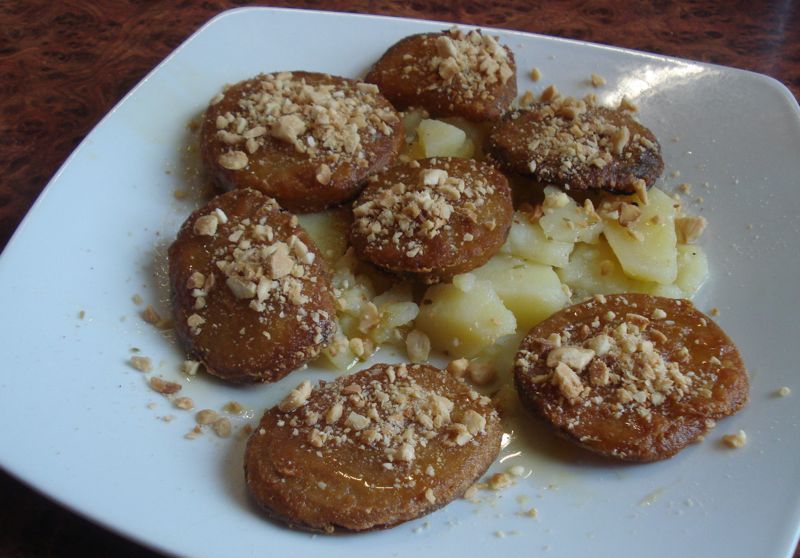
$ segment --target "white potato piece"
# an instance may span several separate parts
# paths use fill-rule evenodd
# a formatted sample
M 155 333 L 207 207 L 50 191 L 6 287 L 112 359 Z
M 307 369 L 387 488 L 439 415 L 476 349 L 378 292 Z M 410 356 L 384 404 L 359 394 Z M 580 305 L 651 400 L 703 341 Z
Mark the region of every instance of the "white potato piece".
M 524 332 L 562 308 L 569 302 L 568 298 L 557 275 L 550 266 L 535 263 L 503 254 L 492 257 L 484 266 L 471 271 L 478 279 L 489 281 L 505 306 L 514 314 L 519 328 Z
M 516 320 L 513 313 L 505 307 L 489 281 L 481 280 L 460 282 L 461 285 L 469 284 L 468 290 L 463 290 L 452 284 L 441 284 L 430 287 L 424 295 L 419 314 L 415 322 L 415 327 L 428 335 L 433 348 L 444 352 L 452 357 L 471 357 L 503 336 L 514 333 L 516 329 Z
M 604 217 L 604 234 L 626 274 L 635 279 L 666 284 L 673 283 L 677 277 L 677 240 L 674 222 L 675 215 L 674 200 L 655 187 L 648 192 L 649 203 L 641 206 L 641 215 L 637 222 L 625 227 L 621 226 L 618 221 Z M 639 235 L 640 239 L 633 236 Z
M 574 246 L 573 242 L 564 242 L 548 239 L 538 222 L 533 222 L 527 217 L 528 213 L 517 211 L 513 217 L 512 223 L 506 243 L 501 247 L 501 252 L 525 259 L 534 262 L 559 267 L 565 267 L 569 261 L 569 256 Z
M 678 244 L 677 249 L 678 272 L 676 283 L 683 293 L 686 298 L 691 298 L 702 286 L 709 276 L 709 268 L 707 256 L 701 247 L 696 245 Z
M 349 208 L 343 207 L 316 213 L 297 215 L 298 219 L 301 225 L 311 237 L 325 259 L 330 263 L 335 262 L 344 255 L 348 245 L 349 219 Z
M 580 206 L 571 198 L 556 188 L 545 187 L 544 213 L 538 222 L 547 238 L 555 241 L 571 243 L 580 242 L 595 243 L 603 229 L 603 223 L 594 211 L 587 211 L 584 207 Z
M 468 139 L 466 133 L 460 128 L 439 120 L 429 119 L 422 119 L 417 128 L 417 140 L 409 149 L 409 155 L 413 158 L 446 157 L 471 157 L 474 152 L 474 143 Z
M 326 361 L 338 370 L 348 370 L 358 361 L 358 357 L 354 354 L 350 348 L 348 338 L 342 334 L 341 327 L 339 327 L 332 343 L 322 351 L 322 360 Z
M 560 279 L 573 290 L 575 300 L 581 300 L 596 294 L 613 294 L 629 292 L 643 293 L 674 298 L 681 298 L 685 296 L 682 290 L 675 284 L 663 285 L 653 282 L 639 281 L 626 276 L 618 260 L 606 241 L 602 238 L 596 245 L 577 244 L 566 267 L 556 270 Z

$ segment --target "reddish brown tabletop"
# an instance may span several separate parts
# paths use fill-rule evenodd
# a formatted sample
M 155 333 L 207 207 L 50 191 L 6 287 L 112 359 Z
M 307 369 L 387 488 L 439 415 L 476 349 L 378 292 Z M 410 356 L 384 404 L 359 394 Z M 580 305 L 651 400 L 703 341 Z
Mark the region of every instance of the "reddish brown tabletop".
M 3 0 L 0 4 L 0 249 L 4 247 L 19 222 L 52 175 L 102 116 L 138 81 L 200 25 L 223 10 L 251 3 L 219 0 L 200 2 L 153 0 L 146 2 L 116 0 L 92 1 Z M 726 0 L 650 1 L 602 0 L 590 2 L 574 0 L 526 1 L 520 0 L 424 2 L 395 2 L 388 0 L 307 0 L 303 2 L 274 2 L 267 5 L 415 17 L 505 28 L 597 42 L 737 67 L 767 74 L 785 83 L 797 97 L 800 93 L 800 4 L 784 0 L 742 1 Z M 0 557 L 113 556 L 154 556 L 151 552 L 106 531 L 57 506 L 0 471 Z

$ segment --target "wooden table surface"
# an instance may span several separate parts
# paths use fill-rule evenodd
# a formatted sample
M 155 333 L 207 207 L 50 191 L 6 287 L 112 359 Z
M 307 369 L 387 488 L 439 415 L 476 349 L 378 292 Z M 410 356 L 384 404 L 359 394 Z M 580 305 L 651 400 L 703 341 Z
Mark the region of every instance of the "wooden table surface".
M 3 248 L 30 206 L 64 160 L 106 112 L 151 69 L 203 23 L 225 9 L 251 4 L 247 2 L 208 0 L 203 2 L 152 0 L 146 2 L 117 0 L 89 1 L 5 0 L 0 3 L 0 249 Z M 307 1 L 260 3 L 266 5 L 414 17 L 505 28 L 597 42 L 737 67 L 772 75 L 800 96 L 800 3 L 789 0 L 764 0 L 757 2 L 726 0 L 649 1 L 607 0 L 591 1 L 453 0 L 436 3 L 382 0 Z M 156 555 L 98 527 L 48 501 L 0 471 L 0 558 L 17 557 L 106 556 L 135 557 Z

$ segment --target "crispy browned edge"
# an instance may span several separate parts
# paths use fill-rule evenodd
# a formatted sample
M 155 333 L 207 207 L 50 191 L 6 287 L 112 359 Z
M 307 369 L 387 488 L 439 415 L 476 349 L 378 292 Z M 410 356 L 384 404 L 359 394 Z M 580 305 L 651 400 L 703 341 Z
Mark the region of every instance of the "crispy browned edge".
M 690 300 L 680 300 L 682 310 L 688 309 L 693 317 L 704 318 L 715 331 L 724 346 L 729 347 L 736 365 L 726 377 L 731 385 L 725 394 L 728 398 L 724 405 L 710 406 L 700 410 L 684 409 L 684 414 L 671 418 L 666 425 L 667 429 L 652 441 L 650 437 L 643 437 L 641 445 L 633 444 L 623 449 L 630 452 L 624 458 L 611 452 L 613 448 L 603 449 L 596 444 L 583 442 L 571 433 L 565 426 L 568 414 L 546 395 L 558 390 L 550 386 L 545 394 L 540 393 L 539 387 L 529 380 L 542 370 L 525 372 L 516 364 L 513 370 L 515 385 L 523 405 L 548 425 L 556 434 L 585 449 L 608 458 L 632 462 L 651 462 L 670 458 L 690 444 L 700 441 L 711 428 L 707 423 L 707 419 L 717 419 L 732 415 L 740 410 L 747 404 L 749 396 L 749 384 L 747 372 L 734 343 L 715 322 L 694 307 Z M 521 343 L 519 350 L 531 350 L 534 338 L 545 338 L 551 333 L 563 330 L 565 325 L 576 322 L 566 314 L 592 301 L 588 300 L 563 309 L 531 329 Z M 604 295 L 609 302 L 615 302 L 622 298 L 639 305 L 656 301 L 659 308 L 678 307 L 673 299 L 642 294 L 624 293 L 616 295 Z
M 419 501 L 398 502 L 398 511 L 381 515 L 373 510 L 363 510 L 352 518 L 345 514 L 333 513 L 328 521 L 309 522 L 300 511 L 304 507 L 292 493 L 283 494 L 271 489 L 270 486 L 282 486 L 280 474 L 275 470 L 269 457 L 264 457 L 263 452 L 277 449 L 282 446 L 267 441 L 272 422 L 282 415 L 276 407 L 266 410 L 258 426 L 250 437 L 245 451 L 244 470 L 249 496 L 270 518 L 300 529 L 331 534 L 335 532 L 361 532 L 388 528 L 433 512 L 463 495 L 469 487 L 482 476 L 498 455 L 503 430 L 499 415 L 491 413 L 487 416 L 486 433 L 481 443 L 463 466 L 443 477 L 448 486 L 449 497 L 444 497 L 439 493 L 435 504 Z M 465 384 L 433 366 L 425 364 L 409 365 L 409 374 L 413 367 L 427 374 L 436 374 L 453 389 L 470 390 Z M 335 381 L 351 383 L 359 379 L 378 375 L 383 378 L 385 367 L 397 365 L 376 364 L 353 375 L 339 377 Z M 267 435 L 259 435 L 260 428 L 267 428 Z M 316 390 L 309 397 L 314 398 Z
M 391 46 L 371 68 L 364 80 L 378 85 L 382 93 L 401 111 L 413 107 L 424 108 L 434 117 L 460 116 L 476 122 L 497 120 L 506 112 L 517 95 L 515 55 L 510 48 L 504 47 L 509 56 L 509 65 L 514 72 L 505 85 L 501 84 L 493 89 L 494 101 L 489 103 L 476 101 L 455 104 L 450 88 L 445 86 L 436 72 L 430 70 L 416 79 L 403 79 L 403 68 L 409 64 L 402 60 L 404 54 L 412 55 L 414 65 L 418 67 L 420 62 L 427 62 L 435 54 L 435 50 L 423 47 L 424 38 L 450 34 L 447 30 L 439 33 L 425 33 L 407 36 Z M 417 88 L 420 84 L 428 85 L 439 82 L 443 87 L 418 93 Z
M 190 274 L 197 269 L 207 275 L 210 271 L 216 274 L 217 283 L 207 303 L 207 309 L 217 304 L 227 309 L 228 325 L 237 331 L 244 324 L 249 326 L 257 314 L 235 298 L 229 291 L 205 248 L 207 241 L 193 234 L 193 226 L 198 217 L 209 212 L 210 208 L 225 206 L 230 219 L 238 214 L 230 209 L 237 206 L 240 211 L 252 211 L 270 198 L 255 189 L 240 189 L 218 196 L 194 212 L 187 218 L 169 249 L 169 272 L 171 299 L 177 337 L 188 358 L 202 362 L 209 373 L 234 383 L 253 383 L 277 381 L 318 354 L 321 349 L 329 343 L 335 332 L 335 305 L 330 289 L 327 266 L 313 241 L 300 226 L 292 227 L 290 223 L 293 216 L 283 209 L 269 212 L 276 218 L 272 223 L 278 238 L 288 237 L 287 231 L 297 235 L 316 256 L 309 272 L 318 278 L 318 286 L 311 300 L 315 310 L 326 310 L 331 318 L 324 323 L 323 341 L 314 344 L 311 332 L 288 328 L 269 340 L 261 340 L 254 355 L 247 356 L 253 363 L 231 362 L 225 357 L 218 357 L 216 346 L 199 342 L 198 336 L 192 335 L 186 321 L 193 312 L 194 299 L 185 285 Z M 236 355 L 248 355 L 247 347 L 236 344 Z M 212 340 L 216 343 L 223 337 L 216 334 Z M 196 259 L 200 260 L 199 265 L 193 263 Z
M 475 160 L 450 157 L 437 157 L 417 161 L 420 173 L 427 168 L 441 168 L 441 162 L 446 162 L 453 171 L 447 171 L 454 176 L 463 176 L 474 172 L 468 167 L 473 163 L 494 189 L 494 194 L 485 211 L 496 219 L 496 227 L 489 231 L 482 220 L 475 224 L 459 213 L 454 213 L 450 223 L 452 231 L 440 233 L 437 237 L 428 241 L 422 256 L 410 257 L 393 245 L 377 246 L 372 244 L 352 226 L 350 234 L 350 241 L 358 257 L 394 274 L 411 279 L 418 279 L 427 284 L 438 283 L 481 266 L 500 250 L 507 237 L 513 216 L 512 193 L 505 176 L 490 165 Z M 353 204 L 354 207 L 367 201 L 379 191 L 394 184 L 399 172 L 415 170 L 409 162 L 391 168 L 378 175 L 377 180 L 368 185 Z M 467 232 L 473 235 L 474 241 L 465 244 L 462 238 Z M 447 248 L 454 245 L 457 249 L 451 253 Z
M 365 169 L 346 161 L 336 166 L 329 184 L 321 185 L 316 178 L 316 169 L 319 163 L 309 161 L 306 155 L 297 153 L 291 145 L 276 139 L 266 138 L 269 144 L 250 156 L 252 161 L 259 160 L 272 167 L 273 178 L 253 171 L 250 167 L 237 171 L 225 169 L 217 163 L 219 155 L 229 147 L 216 138 L 216 117 L 236 106 L 238 93 L 258 82 L 256 77 L 233 84 L 220 103 L 209 105 L 203 117 L 200 135 L 202 162 L 216 186 L 224 191 L 239 188 L 253 188 L 275 198 L 285 209 L 297 213 L 316 212 L 347 201 L 356 196 L 365 185 L 369 176 L 395 162 L 404 143 L 405 136 L 399 114 L 391 137 L 382 136 L 376 141 L 364 142 L 369 164 Z M 294 71 L 293 76 L 303 78 L 312 83 L 355 84 L 356 80 L 314 72 Z M 381 106 L 394 111 L 394 107 L 386 99 L 381 97 Z
M 659 146 L 657 151 L 647 149 L 638 156 L 628 160 L 621 156 L 615 156 L 611 163 L 602 168 L 589 164 L 585 165 L 581 172 L 571 177 L 564 176 L 559 170 L 561 163 L 560 158 L 553 156 L 539 163 L 535 172 L 530 172 L 529 163 L 534 157 L 535 151 L 528 148 L 529 141 L 533 139 L 529 129 L 532 122 L 536 121 L 538 113 L 534 110 L 521 109 L 508 113 L 493 125 L 486 142 L 486 148 L 491 161 L 497 164 L 503 170 L 535 179 L 544 186 L 551 185 L 563 188 L 567 183 L 570 190 L 577 191 L 599 189 L 620 194 L 629 194 L 636 193 L 631 180 L 638 179 L 644 180 L 647 188 L 651 187 L 662 173 L 664 165 L 658 140 L 649 129 L 624 112 L 603 107 L 588 109 L 599 111 L 629 128 L 631 135 L 639 134 Z M 542 177 L 542 171 L 550 172 L 555 178 Z

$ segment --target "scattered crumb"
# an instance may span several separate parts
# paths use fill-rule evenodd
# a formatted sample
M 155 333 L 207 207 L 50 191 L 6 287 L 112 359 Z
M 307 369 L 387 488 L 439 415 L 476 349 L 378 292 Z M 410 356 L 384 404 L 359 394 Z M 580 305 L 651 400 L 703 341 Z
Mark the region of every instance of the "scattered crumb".
M 194 406 L 193 400 L 188 397 L 180 397 L 175 399 L 173 403 L 175 407 L 179 408 L 183 410 L 191 410 Z
M 216 435 L 221 438 L 226 438 L 230 436 L 232 428 L 230 421 L 226 418 L 222 417 L 213 423 L 212 427 Z
M 195 426 L 193 429 L 184 436 L 187 439 L 192 440 L 202 435 L 202 431 L 199 426 Z
M 731 448 L 738 449 L 744 447 L 747 442 L 747 438 L 746 434 L 743 430 L 739 430 L 736 434 L 730 434 L 723 436 L 722 440 L 724 444 Z
M 715 317 L 718 316 L 719 316 L 720 312 L 718 308 L 717 307 L 713 307 L 710 311 L 710 315 Z
M 165 416 L 158 417 L 161 421 L 166 422 L 170 422 L 175 419 L 175 416 L 173 415 L 163 415 Z
M 531 508 L 525 512 L 522 514 L 531 518 L 537 518 L 538 516 L 538 509 L 535 507 Z
M 176 393 L 181 390 L 182 386 L 180 384 L 162 379 L 158 377 L 151 377 L 149 380 L 149 386 L 155 391 L 164 395 L 170 395 Z
M 180 189 L 176 189 L 173 193 L 174 198 L 180 200 L 186 199 L 189 196 L 189 192 L 185 190 Z
M 151 410 L 155 409 L 157 407 L 156 403 L 152 402 L 150 402 L 149 404 L 148 402 L 147 408 Z
M 133 368 L 141 372 L 145 372 L 146 373 L 152 371 L 152 363 L 150 358 L 141 356 L 132 356 L 129 360 L 129 362 Z
M 185 374 L 192 376 L 196 375 L 200 365 L 198 361 L 187 360 L 182 363 L 181 367 L 181 371 Z
M 78 317 L 81 321 L 82 320 L 85 318 L 86 315 L 86 312 L 83 310 L 82 310 L 78 313 Z
M 502 490 L 512 485 L 513 483 L 511 476 L 506 473 L 500 472 L 502 473 L 497 473 L 491 476 L 488 481 L 488 487 L 496 491 Z
M 142 297 L 138 294 L 134 294 L 132 297 L 132 301 L 137 305 L 141 305 L 143 302 L 143 301 Z
M 146 322 L 160 329 L 168 329 L 172 327 L 172 323 L 171 320 L 162 318 L 158 312 L 149 303 L 141 314 L 142 319 Z
M 223 406 L 223 410 L 228 413 L 235 414 L 240 414 L 245 411 L 245 407 L 239 403 L 235 401 L 230 401 Z
M 207 425 L 212 424 L 220 418 L 217 412 L 213 410 L 209 409 L 204 409 L 197 412 L 195 416 L 196 421 L 198 425 Z
M 606 84 L 606 82 L 605 78 L 597 74 L 593 73 L 592 73 L 589 80 L 592 86 L 596 88 L 602 86 Z
M 787 386 L 783 386 L 777 390 L 777 395 L 781 397 L 786 397 L 790 395 L 791 393 L 791 389 Z
M 530 79 L 535 82 L 538 81 L 541 77 L 541 73 L 539 69 L 535 67 L 530 71 L 529 75 Z
M 519 477 L 523 476 L 525 473 L 525 469 L 523 466 L 519 465 L 514 465 L 516 466 L 513 466 L 508 469 L 508 473 L 509 473 L 514 476 Z

